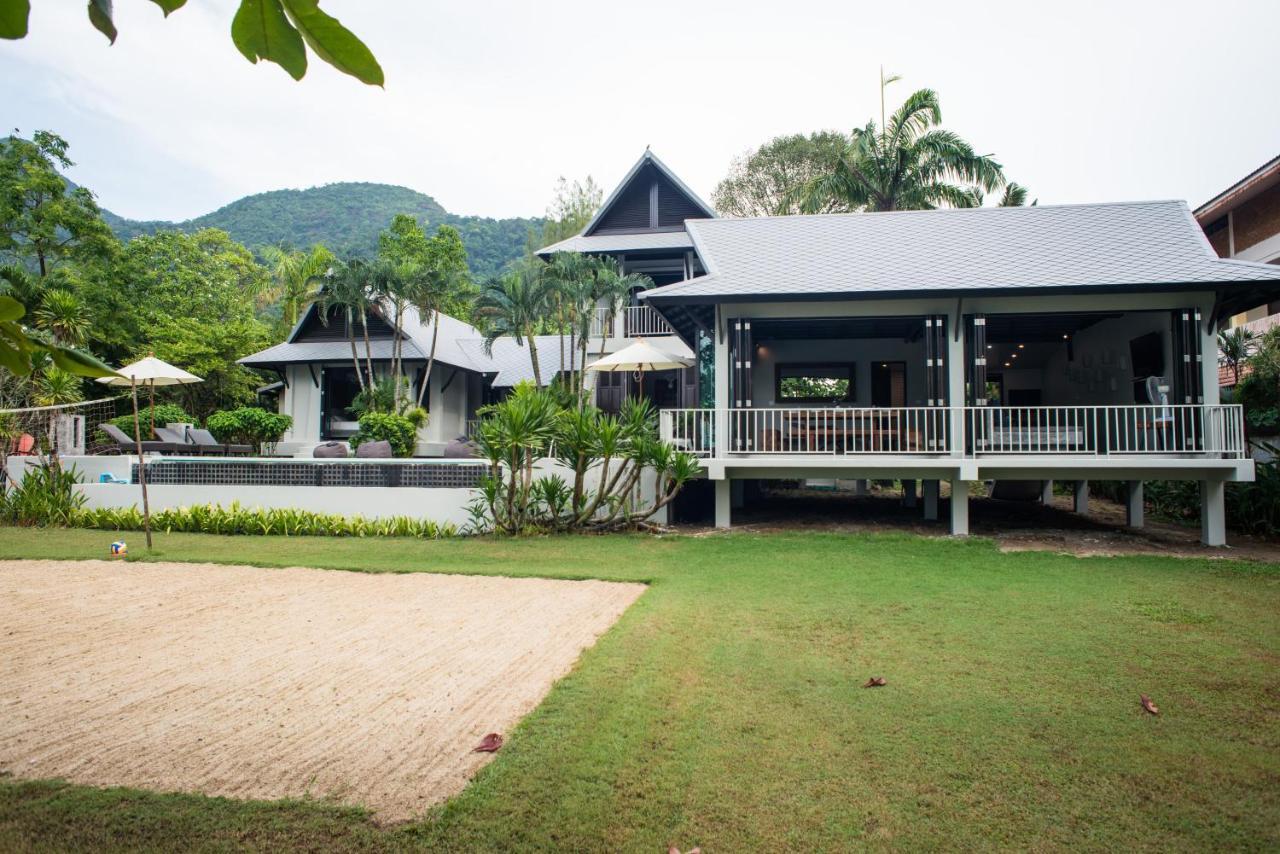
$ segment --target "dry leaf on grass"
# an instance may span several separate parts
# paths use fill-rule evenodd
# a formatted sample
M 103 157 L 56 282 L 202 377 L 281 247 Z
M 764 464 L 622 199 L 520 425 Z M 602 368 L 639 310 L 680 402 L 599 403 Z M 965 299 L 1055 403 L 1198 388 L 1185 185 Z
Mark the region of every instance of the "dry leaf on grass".
M 473 749 L 473 752 L 487 752 L 492 753 L 497 751 L 503 746 L 503 739 L 501 735 L 497 733 L 489 733 L 481 740 L 480 744 Z
M 1140 702 L 1143 709 L 1153 715 L 1159 715 L 1159 709 L 1147 695 L 1143 694 L 1140 697 Z
M 887 681 L 885 677 L 872 677 L 862 686 L 865 688 L 878 687 L 882 687 L 886 685 Z

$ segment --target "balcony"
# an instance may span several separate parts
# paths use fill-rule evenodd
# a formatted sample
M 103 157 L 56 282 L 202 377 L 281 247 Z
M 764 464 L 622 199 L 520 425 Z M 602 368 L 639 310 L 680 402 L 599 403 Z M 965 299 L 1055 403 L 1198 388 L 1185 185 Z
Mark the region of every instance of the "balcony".
M 592 322 L 591 333 L 592 337 L 620 338 L 667 336 L 675 334 L 673 329 L 657 311 L 649 306 L 627 306 L 619 310 L 615 317 L 610 318 L 608 309 L 597 308 Z
M 1220 459 L 1247 458 L 1242 409 L 1237 405 L 1125 405 L 1109 406 L 826 408 L 675 409 L 660 411 L 660 436 L 680 449 L 706 458 L 759 457 L 827 458 L 841 456 L 959 457 L 968 459 L 1004 457 L 1154 457 Z

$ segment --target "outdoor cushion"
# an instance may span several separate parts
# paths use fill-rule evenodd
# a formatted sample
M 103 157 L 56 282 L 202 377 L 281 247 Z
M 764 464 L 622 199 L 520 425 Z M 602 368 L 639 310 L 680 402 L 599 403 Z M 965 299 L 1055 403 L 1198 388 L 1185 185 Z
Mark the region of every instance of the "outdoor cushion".
M 237 444 L 221 443 L 206 429 L 191 428 L 186 433 L 194 444 L 207 451 L 236 454 L 250 454 L 253 450 L 252 446 L 245 444 Z
M 464 436 L 459 436 L 446 444 L 442 455 L 447 458 L 469 458 L 477 456 L 477 450 L 475 445 Z
M 134 439 L 114 425 L 105 422 L 98 426 L 117 446 L 118 450 L 125 453 L 134 453 L 137 447 Z M 182 453 L 187 446 L 185 444 L 161 441 L 142 441 L 141 446 L 143 453 Z
M 348 456 L 348 448 L 345 443 L 333 441 L 329 441 L 318 445 L 313 449 L 313 457 L 323 459 L 340 458 L 344 458 Z
M 357 447 L 355 454 L 356 458 L 365 458 L 382 459 L 393 457 L 392 448 L 390 442 L 385 440 L 379 440 L 377 441 L 367 442 L 363 443 Z

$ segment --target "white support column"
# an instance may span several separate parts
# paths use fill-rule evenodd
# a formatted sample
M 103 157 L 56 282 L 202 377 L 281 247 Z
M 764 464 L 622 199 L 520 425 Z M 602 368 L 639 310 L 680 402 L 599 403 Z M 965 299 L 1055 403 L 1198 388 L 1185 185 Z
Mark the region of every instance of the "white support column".
M 950 527 L 952 536 L 963 537 L 969 535 L 969 482 L 956 479 L 950 481 L 951 488 L 950 511 Z
M 731 526 L 731 503 L 732 481 L 726 478 L 714 481 L 715 493 L 715 527 L 726 529 Z
M 940 486 L 939 480 L 924 480 L 923 487 L 924 510 L 923 515 L 925 520 L 932 521 L 938 521 L 938 509 Z
M 1054 494 L 1054 480 L 1044 480 L 1042 484 L 1041 503 L 1046 506 L 1052 506 Z
M 1225 506 L 1225 482 L 1221 480 L 1207 480 L 1200 483 L 1201 503 L 1201 542 L 1208 546 L 1226 546 Z
M 1131 528 L 1142 528 L 1144 524 L 1144 493 L 1142 481 L 1128 481 L 1126 495 L 1126 525 Z
M 917 505 L 917 482 L 914 478 L 902 480 L 903 498 L 903 506 L 907 508 L 915 508 Z
M 1073 504 L 1073 509 L 1076 514 L 1087 515 L 1088 511 L 1089 492 L 1087 480 L 1079 480 L 1074 483 Z

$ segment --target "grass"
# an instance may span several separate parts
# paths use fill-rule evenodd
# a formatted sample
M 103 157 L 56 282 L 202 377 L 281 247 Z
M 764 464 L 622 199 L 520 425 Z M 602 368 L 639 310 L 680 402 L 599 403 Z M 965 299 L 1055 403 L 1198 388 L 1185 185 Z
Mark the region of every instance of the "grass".
M 256 803 L 38 782 L 0 781 L 0 849 L 352 849 L 655 851 L 672 844 L 709 850 L 988 848 L 1273 849 L 1280 842 L 1280 566 L 1142 557 L 1080 559 L 1041 553 L 1000 554 L 991 543 L 879 535 L 739 534 L 701 537 L 580 537 L 498 542 L 158 536 L 159 558 L 397 572 L 426 571 L 648 581 L 653 586 L 513 733 L 500 754 L 460 795 L 411 825 L 380 828 L 361 812 L 315 802 Z M 0 555 L 11 557 L 100 557 L 113 537 L 109 532 L 1 530 Z M 1139 710 L 1138 693 L 1150 694 L 1163 713 L 1156 719 Z M 861 689 L 870 674 L 888 678 L 885 688 Z

